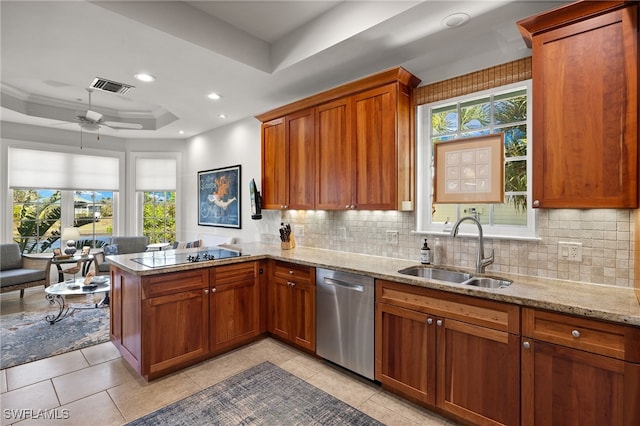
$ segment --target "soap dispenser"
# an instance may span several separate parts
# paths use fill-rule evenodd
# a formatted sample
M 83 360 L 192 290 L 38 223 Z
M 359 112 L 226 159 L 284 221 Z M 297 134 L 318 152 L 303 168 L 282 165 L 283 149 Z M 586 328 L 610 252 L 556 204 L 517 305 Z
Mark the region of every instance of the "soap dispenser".
M 427 265 L 431 263 L 431 250 L 428 245 L 427 240 L 425 237 L 424 242 L 424 243 L 420 251 L 420 260 L 422 264 L 426 264 Z

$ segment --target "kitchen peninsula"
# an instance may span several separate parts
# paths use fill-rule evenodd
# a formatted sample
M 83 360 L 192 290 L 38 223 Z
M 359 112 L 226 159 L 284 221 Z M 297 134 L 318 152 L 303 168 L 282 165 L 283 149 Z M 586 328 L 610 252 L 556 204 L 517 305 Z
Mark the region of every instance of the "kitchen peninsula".
M 448 350 L 447 339 L 460 339 L 462 329 L 485 355 L 500 354 L 509 357 L 486 368 L 503 370 L 496 380 L 508 381 L 508 388 L 537 396 L 556 381 L 569 380 L 565 377 L 534 376 L 532 372 L 556 361 L 580 363 L 586 382 L 577 384 L 578 388 L 590 393 L 586 380 L 593 375 L 605 378 L 597 387 L 620 390 L 623 412 L 615 414 L 638 420 L 640 413 L 635 406 L 640 378 L 640 306 L 633 289 L 517 275 L 501 274 L 501 278 L 511 279 L 514 283 L 506 288 L 486 289 L 399 274 L 398 270 L 415 265 L 413 261 L 300 247 L 281 251 L 279 244 L 247 243 L 236 247 L 242 255 L 224 259 L 182 263 L 170 266 L 152 267 L 140 263 L 140 255 L 111 256 L 112 269 L 111 339 L 127 361 L 148 381 L 247 343 L 269 333 L 311 353 L 315 353 L 315 268 L 320 267 L 366 275 L 376 278 L 376 380 L 390 390 L 448 414 L 476 422 L 489 417 L 496 424 L 512 424 L 523 400 L 522 410 L 528 412 L 545 402 L 536 399 L 515 397 L 515 407 L 480 406 L 441 386 L 458 378 L 447 376 L 465 365 L 468 353 L 439 360 L 443 365 L 436 378 L 414 381 L 397 373 L 404 369 L 392 363 L 413 363 L 415 359 L 432 359 L 413 353 L 422 346 L 430 352 L 438 341 L 439 351 Z M 275 302 L 271 287 L 279 278 L 273 273 L 276 269 L 288 272 L 287 284 L 305 281 L 304 291 Z M 424 327 L 425 345 L 402 341 L 401 335 L 384 328 L 399 326 Z M 300 315 L 299 321 L 277 314 L 278 303 L 303 304 L 290 315 Z M 284 339 L 278 330 L 289 325 L 301 338 Z M 395 351 L 395 362 L 388 354 L 391 346 L 403 348 L 402 354 Z M 157 252 L 141 255 L 148 258 L 168 254 Z M 197 254 L 197 249 L 187 249 L 184 253 Z M 421 372 L 425 369 L 414 366 L 411 371 Z M 435 328 L 430 331 L 430 317 Z

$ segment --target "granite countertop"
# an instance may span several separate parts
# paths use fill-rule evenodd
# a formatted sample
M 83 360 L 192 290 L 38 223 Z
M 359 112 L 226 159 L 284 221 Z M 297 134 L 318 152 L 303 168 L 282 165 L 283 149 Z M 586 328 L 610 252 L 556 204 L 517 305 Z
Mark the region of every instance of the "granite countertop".
M 366 255 L 303 247 L 297 247 L 291 250 L 281 250 L 280 244 L 258 243 L 246 243 L 233 247 L 242 252 L 243 256 L 233 258 L 182 264 L 174 266 L 158 268 L 149 268 L 129 259 L 140 255 L 125 255 L 109 256 L 110 261 L 126 271 L 140 275 L 150 275 L 268 258 L 293 262 L 312 266 L 368 275 L 376 278 L 504 302 L 530 307 L 542 308 L 563 313 L 573 314 L 625 324 L 640 326 L 640 305 L 633 289 L 621 287 L 502 273 L 489 275 L 508 279 L 514 281 L 509 287 L 496 289 L 481 288 L 400 274 L 396 271 L 404 268 L 417 265 L 417 261 Z M 144 255 L 149 257 L 161 252 L 151 252 Z M 198 249 L 186 249 L 196 253 Z

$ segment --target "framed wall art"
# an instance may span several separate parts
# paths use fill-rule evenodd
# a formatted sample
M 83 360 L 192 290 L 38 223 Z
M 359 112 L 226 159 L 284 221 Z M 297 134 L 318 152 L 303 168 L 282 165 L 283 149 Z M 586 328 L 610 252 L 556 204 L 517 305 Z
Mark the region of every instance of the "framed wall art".
M 241 228 L 241 203 L 240 199 L 241 165 L 198 172 L 198 225 L 234 228 Z
M 434 203 L 504 203 L 504 133 L 442 142 L 435 143 Z

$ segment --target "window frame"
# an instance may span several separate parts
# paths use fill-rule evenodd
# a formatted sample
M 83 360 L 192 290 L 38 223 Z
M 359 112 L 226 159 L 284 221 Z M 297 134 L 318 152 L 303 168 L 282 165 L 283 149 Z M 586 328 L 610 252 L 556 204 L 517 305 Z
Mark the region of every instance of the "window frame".
M 449 235 L 454 222 L 432 222 L 433 162 L 433 148 L 431 130 L 431 111 L 453 103 L 463 103 L 493 95 L 525 89 L 527 94 L 527 153 L 526 157 L 527 183 L 527 204 L 526 208 L 527 226 L 509 225 L 493 225 L 493 214 L 489 224 L 483 224 L 484 236 L 489 238 L 506 239 L 539 240 L 536 233 L 536 223 L 537 215 L 536 210 L 532 208 L 532 148 L 533 144 L 532 133 L 532 84 L 530 79 L 518 82 L 431 103 L 416 106 L 416 234 Z M 477 234 L 477 228 L 473 225 L 463 223 L 460 229 L 460 233 L 473 235 Z M 462 216 L 457 204 L 458 217 Z

